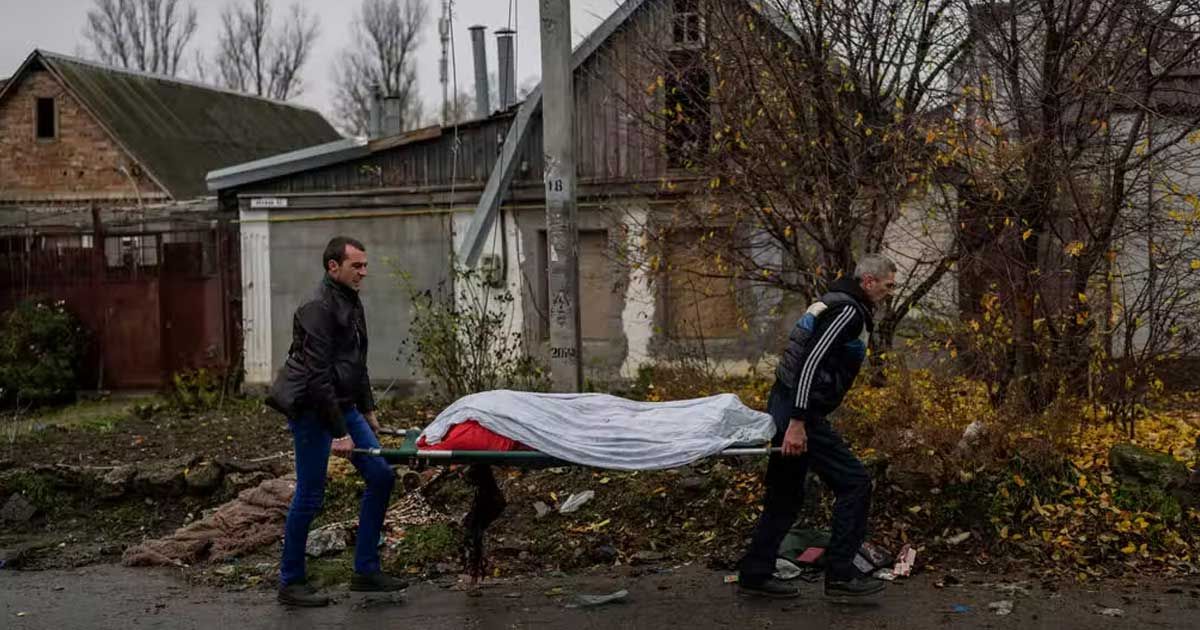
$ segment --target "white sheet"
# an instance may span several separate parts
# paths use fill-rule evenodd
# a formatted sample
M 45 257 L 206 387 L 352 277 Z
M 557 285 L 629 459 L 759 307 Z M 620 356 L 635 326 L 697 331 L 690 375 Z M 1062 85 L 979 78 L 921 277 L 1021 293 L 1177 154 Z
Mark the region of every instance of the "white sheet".
M 775 428 L 770 415 L 747 408 L 734 394 L 722 394 L 698 399 L 653 403 L 638 402 L 605 394 L 550 394 L 497 390 L 465 396 L 449 406 L 422 433 L 429 444 L 438 444 L 453 425 L 472 419 L 491 431 L 563 460 L 578 464 L 611 469 L 632 470 L 666 469 L 685 465 L 736 445 L 761 445 L 773 436 Z

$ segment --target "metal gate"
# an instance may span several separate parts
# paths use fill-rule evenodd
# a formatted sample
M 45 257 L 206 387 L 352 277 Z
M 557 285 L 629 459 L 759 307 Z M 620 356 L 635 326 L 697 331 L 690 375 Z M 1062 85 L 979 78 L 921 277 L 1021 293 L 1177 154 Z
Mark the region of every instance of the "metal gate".
M 205 229 L 129 232 L 110 234 L 71 231 L 37 234 L 11 234 L 0 236 L 0 308 L 6 310 L 24 298 L 40 296 L 63 301 L 87 329 L 89 353 L 84 367 L 85 388 L 133 389 L 162 387 L 178 371 L 203 368 L 225 371 L 236 363 L 238 344 L 236 302 L 238 263 L 234 229 L 228 223 L 220 223 Z

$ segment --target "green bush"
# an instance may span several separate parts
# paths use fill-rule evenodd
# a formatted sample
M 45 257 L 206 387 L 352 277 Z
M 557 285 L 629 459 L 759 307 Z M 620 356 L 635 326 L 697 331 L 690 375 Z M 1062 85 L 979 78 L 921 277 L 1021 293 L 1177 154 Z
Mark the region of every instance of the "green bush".
M 39 405 L 63 401 L 73 397 L 78 385 L 84 350 L 85 336 L 81 324 L 66 308 L 64 302 L 33 297 L 21 302 L 4 315 L 0 329 L 0 399 L 7 405 Z
M 201 369 L 177 372 L 172 377 L 172 387 L 169 398 L 172 406 L 178 411 L 191 412 L 201 411 L 215 407 L 220 400 L 223 389 L 223 379 L 218 372 L 200 368 Z
M 413 313 L 409 338 L 402 343 L 401 353 L 413 356 L 430 382 L 433 398 L 436 403 L 447 404 L 467 394 L 503 388 L 530 391 L 546 391 L 549 387 L 548 371 L 544 365 L 526 353 L 520 332 L 511 329 L 508 316 L 514 308 L 515 297 L 508 290 L 491 287 L 473 270 L 455 269 L 452 283 L 441 283 L 431 290 L 414 287 L 410 276 L 401 271 L 399 275 L 412 303 Z

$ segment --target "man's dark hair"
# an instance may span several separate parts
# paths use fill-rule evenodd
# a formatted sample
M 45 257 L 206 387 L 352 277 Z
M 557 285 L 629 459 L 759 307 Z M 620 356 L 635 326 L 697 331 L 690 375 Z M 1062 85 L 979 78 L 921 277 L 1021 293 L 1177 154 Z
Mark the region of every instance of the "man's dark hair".
M 338 236 L 331 239 L 327 245 L 324 251 L 322 263 L 324 270 L 328 271 L 328 262 L 333 261 L 339 264 L 345 260 L 346 256 L 346 246 L 348 245 L 366 253 L 366 249 L 360 241 L 349 237 L 342 236 Z

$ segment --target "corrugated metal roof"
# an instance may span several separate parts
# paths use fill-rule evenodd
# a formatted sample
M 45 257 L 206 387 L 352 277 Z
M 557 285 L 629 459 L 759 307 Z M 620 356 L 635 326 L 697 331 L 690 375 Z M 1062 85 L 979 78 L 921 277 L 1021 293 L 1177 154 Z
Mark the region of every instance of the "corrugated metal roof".
M 378 152 L 413 143 L 436 138 L 442 134 L 442 127 L 432 126 L 369 141 L 364 138 L 349 138 L 228 167 L 210 172 L 206 177 L 208 190 L 217 191 L 251 183 L 264 181 L 354 159 Z
M 217 191 L 248 183 L 271 179 L 366 155 L 369 151 L 366 139 L 360 138 L 345 138 L 339 140 L 284 153 L 257 160 L 230 166 L 209 172 L 206 176 L 206 184 L 209 191 Z
M 317 110 L 171 78 L 106 66 L 38 49 L 22 67 L 37 59 L 61 79 L 69 91 L 81 102 L 148 173 L 176 200 L 206 195 L 205 175 L 214 170 L 342 138 Z

